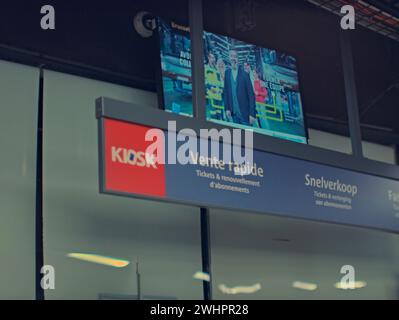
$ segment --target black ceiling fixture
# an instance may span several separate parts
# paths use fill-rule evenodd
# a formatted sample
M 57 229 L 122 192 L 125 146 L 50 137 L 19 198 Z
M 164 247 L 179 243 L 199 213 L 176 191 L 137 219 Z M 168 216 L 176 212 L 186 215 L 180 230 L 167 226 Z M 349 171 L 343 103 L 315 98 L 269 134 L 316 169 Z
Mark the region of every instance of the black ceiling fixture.
M 365 0 L 365 1 L 381 10 L 386 12 L 396 17 L 399 17 L 399 0 Z

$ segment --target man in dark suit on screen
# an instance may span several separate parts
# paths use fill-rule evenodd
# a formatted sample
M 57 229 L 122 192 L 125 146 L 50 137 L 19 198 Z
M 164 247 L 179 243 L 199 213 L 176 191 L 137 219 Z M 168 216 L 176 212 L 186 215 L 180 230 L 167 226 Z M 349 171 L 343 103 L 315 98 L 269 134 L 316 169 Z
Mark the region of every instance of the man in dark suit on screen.
M 252 84 L 249 75 L 242 67 L 238 65 L 238 54 L 236 50 L 232 49 L 229 53 L 230 67 L 225 73 L 223 98 L 226 114 L 228 120 L 238 124 L 249 125 L 251 126 L 255 124 L 256 120 L 255 96 Z

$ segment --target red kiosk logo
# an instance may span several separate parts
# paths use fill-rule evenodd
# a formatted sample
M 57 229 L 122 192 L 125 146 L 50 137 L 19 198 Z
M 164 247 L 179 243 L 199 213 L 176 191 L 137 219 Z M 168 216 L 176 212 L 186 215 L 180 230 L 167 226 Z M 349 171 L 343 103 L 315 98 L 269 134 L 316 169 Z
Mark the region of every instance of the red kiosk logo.
M 105 150 L 105 186 L 108 191 L 112 191 L 124 193 L 146 195 L 160 197 L 165 197 L 166 193 L 165 170 L 164 165 L 155 162 L 155 156 L 144 151 L 153 143 L 150 141 L 145 141 L 145 136 L 150 127 L 109 119 L 104 119 L 104 128 L 105 140 L 104 144 Z
M 112 162 L 115 162 L 127 164 L 135 166 L 136 165 L 140 167 L 152 167 L 156 169 L 158 168 L 155 162 L 155 156 L 141 151 L 137 152 L 131 149 L 130 150 L 123 148 L 118 148 L 113 146 L 111 151 L 112 155 Z

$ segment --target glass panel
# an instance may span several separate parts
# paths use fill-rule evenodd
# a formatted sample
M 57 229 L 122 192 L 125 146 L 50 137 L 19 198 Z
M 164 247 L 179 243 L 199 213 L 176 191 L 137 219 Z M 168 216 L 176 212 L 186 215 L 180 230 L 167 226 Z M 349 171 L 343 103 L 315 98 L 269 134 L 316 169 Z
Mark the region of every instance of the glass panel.
M 181 299 L 202 299 L 202 282 L 193 278 L 194 273 L 201 269 L 200 228 L 199 209 L 191 207 L 99 194 L 98 169 L 98 151 L 97 122 L 95 116 L 95 100 L 99 95 L 134 103 L 138 108 L 157 107 L 156 94 L 101 82 L 53 72 L 46 71 L 44 76 L 45 84 L 45 121 L 44 125 L 45 139 L 44 175 L 45 179 L 44 236 L 45 262 L 55 267 L 56 277 L 56 290 L 46 291 L 46 299 L 136 299 L 138 292 L 136 269 L 137 260 L 141 277 L 141 294 L 144 299 L 158 298 Z M 75 254 L 93 254 L 97 256 L 84 256 Z
M 39 69 L 33 68 L 0 60 L 0 104 L 1 108 L 0 127 L 0 148 L 1 152 L 0 163 L 0 252 L 2 264 L 0 270 L 0 299 L 35 299 L 35 207 L 36 173 L 36 145 Z
M 213 295 L 215 299 L 398 299 L 399 240 L 396 235 L 365 229 L 264 215 L 220 210 L 211 210 L 211 228 Z M 341 280 L 344 275 L 339 272 L 344 265 L 354 266 L 355 274 L 354 282 L 358 289 L 343 290 L 335 287 Z

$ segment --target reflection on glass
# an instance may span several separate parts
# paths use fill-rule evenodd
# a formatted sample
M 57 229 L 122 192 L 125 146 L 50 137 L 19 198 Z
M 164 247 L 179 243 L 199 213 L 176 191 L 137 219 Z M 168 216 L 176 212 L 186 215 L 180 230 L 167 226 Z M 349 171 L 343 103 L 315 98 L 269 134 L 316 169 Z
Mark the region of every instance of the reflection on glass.
M 334 286 L 336 287 L 334 288 L 346 290 L 349 289 L 358 289 L 366 287 L 367 283 L 364 281 L 348 281 L 350 282 L 340 281 L 342 282 L 337 282 Z
M 209 282 L 210 280 L 210 275 L 207 273 L 201 271 L 197 271 L 199 272 L 196 272 L 193 276 L 194 279 L 201 280 Z
M 93 263 L 100 264 L 117 268 L 122 268 L 128 266 L 130 262 L 126 260 L 109 257 L 94 254 L 76 253 L 71 253 L 67 254 L 68 257 L 84 261 Z
M 245 286 L 227 287 L 226 285 L 222 284 L 221 283 L 218 287 L 221 292 L 225 294 L 233 295 L 238 294 L 249 294 L 254 293 L 258 291 L 262 288 L 260 283 L 257 283 L 251 286 Z
M 298 289 L 310 291 L 313 291 L 317 289 L 318 288 L 317 284 L 304 282 L 298 281 L 296 281 L 292 283 L 292 287 Z

